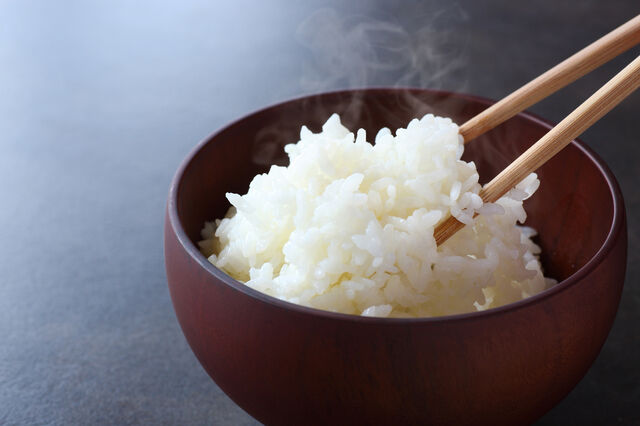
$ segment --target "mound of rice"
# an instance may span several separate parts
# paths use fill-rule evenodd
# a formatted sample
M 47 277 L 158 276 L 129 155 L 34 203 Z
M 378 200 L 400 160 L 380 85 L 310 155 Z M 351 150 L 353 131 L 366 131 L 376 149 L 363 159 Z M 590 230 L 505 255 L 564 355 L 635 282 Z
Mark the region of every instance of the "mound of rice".
M 430 115 L 411 121 L 406 129 L 398 129 L 395 136 L 386 127 L 378 132 L 374 145 L 367 142 L 365 130 L 359 129 L 356 136 L 343 126 L 335 113 L 317 134 L 302 126 L 299 142 L 284 147 L 291 161 L 288 167 L 272 166 L 268 173 L 254 177 L 247 195 L 228 193 L 227 197 L 232 206 L 224 219 L 204 224 L 200 247 L 211 263 L 252 288 L 287 301 L 326 310 L 359 315 L 387 317 L 427 317 L 483 310 L 520 300 L 543 290 L 551 283 L 544 278 L 537 256 L 541 250 L 531 240 L 535 230 L 516 224 L 524 222 L 526 215 L 522 202 L 537 189 L 539 182 L 534 173 L 495 204 L 482 203 L 475 163 L 462 161 L 463 143 L 456 124 L 449 119 Z M 450 214 L 468 225 L 438 248 L 433 236 L 435 226 Z

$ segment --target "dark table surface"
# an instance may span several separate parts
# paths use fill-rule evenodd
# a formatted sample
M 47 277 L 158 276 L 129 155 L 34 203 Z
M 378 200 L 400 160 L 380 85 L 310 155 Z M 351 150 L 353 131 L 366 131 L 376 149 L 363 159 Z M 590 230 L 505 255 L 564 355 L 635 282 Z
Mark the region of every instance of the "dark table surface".
M 257 423 L 230 400 L 205 373 L 187 345 L 172 310 L 163 264 L 162 221 L 169 182 L 180 161 L 199 140 L 232 120 L 258 108 L 305 93 L 370 85 L 408 85 L 457 90 L 498 99 L 639 12 L 639 1 L 603 1 L 419 1 L 298 2 L 290 1 L 169 2 L 4 0 L 0 4 L 0 424 L 253 424 Z M 604 158 L 622 185 L 629 221 L 629 256 L 625 288 L 613 330 L 592 368 L 571 394 L 537 423 L 541 425 L 574 424 L 640 424 L 640 329 L 640 191 L 640 93 L 636 93 L 584 134 L 582 138 Z M 636 48 L 531 109 L 540 115 L 557 122 L 639 53 Z

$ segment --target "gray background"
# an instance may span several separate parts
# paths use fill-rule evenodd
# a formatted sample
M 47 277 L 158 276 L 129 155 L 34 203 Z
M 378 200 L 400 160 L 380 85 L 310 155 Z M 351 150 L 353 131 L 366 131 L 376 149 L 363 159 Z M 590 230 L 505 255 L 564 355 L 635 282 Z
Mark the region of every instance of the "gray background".
M 0 1 L 0 424 L 255 424 L 254 420 L 227 398 L 199 366 L 177 324 L 167 290 L 162 248 L 163 209 L 169 182 L 180 161 L 199 140 L 232 120 L 258 108 L 305 93 L 354 86 L 398 84 L 457 90 L 498 99 L 639 12 L 637 0 L 621 1 L 412 1 L 305 2 L 283 1 L 165 2 L 151 1 Z M 640 399 L 639 277 L 640 179 L 640 93 L 636 93 L 582 136 L 606 161 L 622 184 L 629 220 L 629 258 L 625 288 L 616 322 L 600 355 L 584 379 L 566 399 L 539 421 L 540 425 L 571 424 L 631 424 L 640 422 L 636 404 Z M 639 53 L 636 48 L 531 109 L 545 118 L 558 121 Z

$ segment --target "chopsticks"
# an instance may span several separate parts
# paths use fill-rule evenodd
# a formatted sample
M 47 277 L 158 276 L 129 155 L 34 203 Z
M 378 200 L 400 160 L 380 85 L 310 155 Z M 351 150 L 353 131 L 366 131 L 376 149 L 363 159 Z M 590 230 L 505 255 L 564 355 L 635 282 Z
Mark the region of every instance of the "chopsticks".
M 485 203 L 492 203 L 496 201 L 527 176 L 545 163 L 594 123 L 608 112 L 640 86 L 640 55 L 589 98 L 508 166 L 482 189 L 479 194 Z M 434 235 L 437 244 L 440 245 L 465 225 L 451 216 L 435 228 Z
M 640 14 L 544 73 L 461 125 L 459 130 L 465 143 L 490 130 L 530 106 L 553 93 L 634 46 L 640 43 Z M 482 189 L 479 194 L 485 203 L 495 202 L 529 174 L 542 165 L 638 87 L 640 83 L 640 57 L 637 58 L 506 168 Z M 435 228 L 434 236 L 439 246 L 465 225 L 450 216 Z
M 544 73 L 461 125 L 459 130 L 465 143 L 490 130 L 520 112 L 562 88 L 636 45 L 640 42 L 640 14 L 573 55 Z

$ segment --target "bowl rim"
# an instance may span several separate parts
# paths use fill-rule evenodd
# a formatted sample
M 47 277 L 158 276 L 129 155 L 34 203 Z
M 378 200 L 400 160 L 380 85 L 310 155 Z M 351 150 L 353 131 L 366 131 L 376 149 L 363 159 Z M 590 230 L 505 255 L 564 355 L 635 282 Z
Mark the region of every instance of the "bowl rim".
M 187 235 L 180 221 L 177 208 L 178 188 L 186 169 L 203 148 L 221 133 L 253 116 L 284 105 L 318 97 L 353 95 L 359 92 L 380 93 L 397 91 L 420 92 L 427 92 L 436 96 L 453 97 L 489 106 L 497 102 L 489 98 L 458 92 L 410 87 L 366 87 L 331 91 L 308 94 L 272 104 L 249 113 L 219 128 L 198 143 L 181 162 L 171 182 L 166 207 L 166 217 L 177 240 L 189 256 L 203 269 L 233 290 L 238 291 L 249 297 L 277 308 L 301 314 L 335 320 L 388 325 L 414 323 L 434 323 L 472 320 L 491 317 L 537 304 L 576 285 L 600 264 L 612 250 L 625 221 L 625 212 L 622 194 L 614 175 L 599 155 L 578 138 L 574 139 L 571 143 L 592 161 L 605 179 L 610 191 L 613 203 L 613 217 L 609 231 L 602 245 L 592 258 L 570 276 L 551 287 L 537 294 L 515 302 L 482 311 L 431 317 L 396 318 L 363 316 L 329 311 L 288 302 L 258 291 L 233 278 L 209 262 Z M 524 111 L 517 114 L 547 129 L 551 129 L 555 124 L 528 111 Z M 164 244 L 166 249 L 166 234 Z

